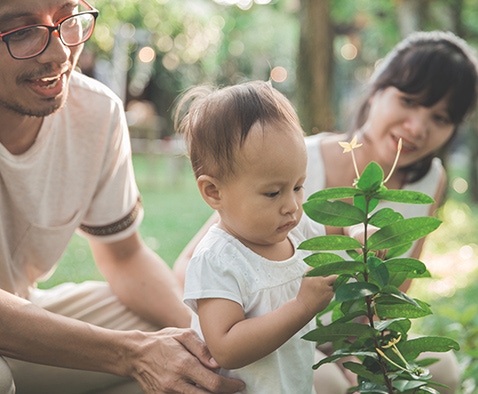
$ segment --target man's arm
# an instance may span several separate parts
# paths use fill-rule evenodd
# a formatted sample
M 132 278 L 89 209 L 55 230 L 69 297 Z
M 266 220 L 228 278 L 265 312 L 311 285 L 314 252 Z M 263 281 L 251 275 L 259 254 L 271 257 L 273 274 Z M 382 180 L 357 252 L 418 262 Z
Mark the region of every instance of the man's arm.
M 110 285 L 113 292 L 123 304 L 144 319 L 160 327 L 190 327 L 190 310 L 182 301 L 182 289 L 167 264 L 155 253 L 144 244 L 137 232 L 126 239 L 111 243 L 102 243 L 90 239 L 90 244 L 96 262 L 100 270 Z
M 97 327 L 90 324 L 49 312 L 5 291 L 0 290 L 0 354 L 12 358 L 48 365 L 110 373 L 135 378 L 146 393 L 200 393 L 211 392 L 232 393 L 243 389 L 243 383 L 217 375 L 211 369 L 217 367 L 203 343 L 191 329 L 164 329 L 158 332 L 116 331 Z M 196 383 L 204 389 L 197 387 Z

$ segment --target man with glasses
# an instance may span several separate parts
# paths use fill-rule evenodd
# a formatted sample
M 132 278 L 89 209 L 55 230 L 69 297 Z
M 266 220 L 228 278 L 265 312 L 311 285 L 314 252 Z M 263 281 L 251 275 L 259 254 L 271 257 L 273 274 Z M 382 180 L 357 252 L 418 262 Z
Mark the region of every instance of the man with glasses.
M 138 229 L 143 213 L 132 169 L 130 145 L 122 104 L 119 99 L 101 84 L 74 71 L 84 42 L 92 35 L 98 11 L 82 0 L 1 0 L 0 5 L 0 393 L 23 393 L 172 393 L 237 392 L 243 388 L 242 382 L 223 378 L 212 371 L 217 367 L 202 342 L 188 329 L 163 327 L 189 327 L 190 313 L 181 301 L 181 290 L 167 265 L 140 240 Z M 35 283 L 53 269 L 75 230 L 87 237 L 96 263 L 107 281 L 63 285 L 44 291 L 35 288 Z

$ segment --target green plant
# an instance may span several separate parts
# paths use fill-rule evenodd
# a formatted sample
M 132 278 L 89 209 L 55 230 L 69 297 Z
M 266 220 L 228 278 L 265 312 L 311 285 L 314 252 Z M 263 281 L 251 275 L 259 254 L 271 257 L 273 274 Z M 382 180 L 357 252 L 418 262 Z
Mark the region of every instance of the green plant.
M 431 217 L 419 217 L 406 219 L 399 213 L 389 208 L 376 209 L 380 200 L 414 204 L 429 204 L 433 202 L 432 198 L 422 193 L 402 190 L 386 189 L 383 170 L 377 163 L 371 162 L 359 176 L 357 169 L 357 180 L 354 187 L 332 188 L 323 190 L 312 195 L 304 205 L 304 211 L 311 219 L 328 226 L 347 227 L 356 225 L 363 226 L 364 236 L 363 244 L 354 238 L 343 235 L 329 235 L 313 238 L 302 243 L 299 248 L 315 252 L 304 260 L 313 268 L 307 276 L 321 276 L 339 274 L 334 286 L 335 300 L 319 316 L 332 310 L 332 322 L 325 326 L 317 319 L 318 325 L 316 329 L 306 334 L 303 339 L 314 341 L 319 345 L 331 342 L 335 351 L 314 366 L 314 370 L 325 363 L 334 362 L 344 358 L 355 360 L 343 362 L 343 366 L 357 375 L 359 384 L 350 390 L 362 393 L 440 393 L 435 389 L 441 385 L 432 381 L 432 377 L 426 367 L 437 360 L 431 359 L 416 359 L 423 351 L 444 352 L 452 349 L 459 350 L 459 344 L 450 338 L 435 336 L 427 336 L 409 339 L 408 334 L 412 319 L 432 314 L 429 304 L 410 297 L 399 289 L 405 280 L 430 276 L 425 264 L 417 259 L 400 257 L 414 242 L 438 228 L 441 220 Z M 344 152 L 351 151 L 359 146 L 355 139 L 349 144 L 343 144 Z M 343 257 L 331 251 L 346 251 L 347 257 Z M 353 205 L 340 200 L 353 198 Z

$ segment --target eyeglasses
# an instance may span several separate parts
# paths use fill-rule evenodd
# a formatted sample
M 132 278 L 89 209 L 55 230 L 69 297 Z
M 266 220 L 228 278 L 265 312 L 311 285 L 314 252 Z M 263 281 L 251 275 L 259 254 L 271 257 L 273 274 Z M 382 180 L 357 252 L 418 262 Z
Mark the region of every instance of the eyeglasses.
M 87 41 L 91 36 L 94 30 L 95 22 L 99 12 L 84 0 L 79 1 L 90 9 L 89 10 L 65 17 L 52 26 L 37 24 L 14 29 L 0 34 L 0 38 L 5 43 L 10 54 L 13 58 L 18 60 L 29 59 L 37 56 L 44 52 L 48 46 L 53 32 L 58 31 L 59 38 L 64 45 L 68 47 L 73 47 L 81 44 Z

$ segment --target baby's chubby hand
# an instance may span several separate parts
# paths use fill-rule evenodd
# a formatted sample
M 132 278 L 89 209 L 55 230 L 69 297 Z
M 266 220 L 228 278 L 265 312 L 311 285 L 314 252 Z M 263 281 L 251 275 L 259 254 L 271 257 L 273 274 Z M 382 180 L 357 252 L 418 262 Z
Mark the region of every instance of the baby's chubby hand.
M 314 315 L 323 310 L 331 301 L 334 295 L 333 287 L 334 283 L 337 278 L 337 275 L 332 275 L 328 276 L 303 277 L 296 299 L 302 304 Z

